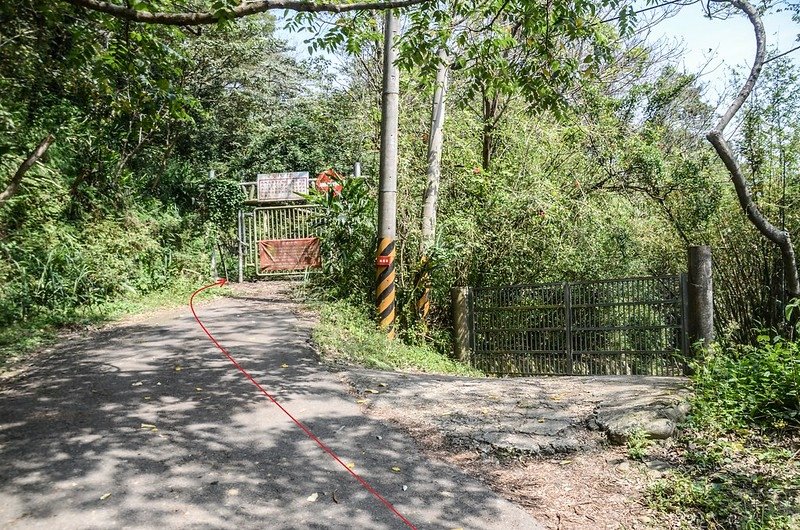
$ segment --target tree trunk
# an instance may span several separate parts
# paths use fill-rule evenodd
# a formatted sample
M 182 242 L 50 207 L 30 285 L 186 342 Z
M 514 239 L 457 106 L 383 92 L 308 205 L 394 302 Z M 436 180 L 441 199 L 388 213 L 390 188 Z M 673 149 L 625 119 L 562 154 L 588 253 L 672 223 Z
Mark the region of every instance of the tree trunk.
M 437 203 L 441 172 L 441 160 L 443 140 L 443 129 L 445 113 L 445 101 L 447 89 L 448 66 L 445 49 L 440 49 L 439 54 L 440 62 L 437 71 L 432 108 L 432 115 L 427 154 L 427 181 L 423 201 L 421 251 L 420 267 L 416 283 L 419 294 L 417 302 L 417 313 L 423 321 L 427 318 L 430 308 L 430 273 L 429 252 L 435 242 L 436 231 Z
M 482 143 L 482 166 L 484 170 L 490 170 L 495 147 L 494 138 L 494 132 L 496 125 L 496 118 L 498 102 L 498 98 L 496 95 L 490 98 L 485 95 L 483 97 L 483 120 Z
M 800 297 L 800 282 L 794 250 L 789 232 L 774 225 L 766 218 L 753 200 L 744 175 L 729 144 L 723 134 L 725 128 L 736 114 L 749 96 L 757 81 L 765 61 L 766 49 L 766 37 L 762 20 L 756 9 L 745 0 L 713 0 L 711 1 L 728 3 L 746 14 L 754 29 L 756 42 L 756 54 L 750 74 L 736 97 L 719 121 L 715 128 L 706 135 L 707 140 L 711 143 L 730 174 L 740 205 L 750 221 L 760 233 L 780 249 L 788 294 L 790 298 Z
M 0 192 L 0 207 L 14 196 L 17 192 L 24 176 L 31 167 L 43 156 L 50 146 L 56 140 L 52 134 L 48 134 L 40 143 L 29 156 L 20 166 L 3 192 Z

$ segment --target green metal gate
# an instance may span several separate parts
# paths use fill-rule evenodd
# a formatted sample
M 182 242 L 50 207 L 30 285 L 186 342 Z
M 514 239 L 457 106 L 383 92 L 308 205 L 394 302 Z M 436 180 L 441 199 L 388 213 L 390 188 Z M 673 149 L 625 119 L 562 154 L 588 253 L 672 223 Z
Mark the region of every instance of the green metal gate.
M 268 270 L 264 268 L 263 257 L 265 246 L 272 242 L 281 243 L 285 249 L 287 245 L 297 246 L 297 253 L 301 253 L 305 249 L 312 248 L 317 237 L 317 228 L 313 223 L 316 206 L 305 204 L 290 204 L 277 206 L 256 207 L 246 212 L 242 211 L 239 215 L 239 232 L 241 252 L 241 266 L 244 272 L 253 272 L 258 276 L 267 276 L 291 274 L 301 274 L 319 267 L 309 262 L 302 262 L 286 263 L 282 269 L 279 263 Z
M 585 282 L 477 288 L 472 291 L 471 310 L 472 364 L 483 371 L 499 375 L 681 375 L 684 371 L 684 360 L 688 347 L 686 336 L 685 309 L 686 283 L 685 274 Z

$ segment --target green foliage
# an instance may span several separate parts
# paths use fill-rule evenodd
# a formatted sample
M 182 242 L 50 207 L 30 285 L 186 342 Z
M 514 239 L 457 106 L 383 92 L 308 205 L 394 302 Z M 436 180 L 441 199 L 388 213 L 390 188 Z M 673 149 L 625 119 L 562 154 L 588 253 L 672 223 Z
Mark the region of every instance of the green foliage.
M 204 205 L 208 213 L 208 219 L 215 225 L 220 228 L 229 228 L 236 225 L 236 217 L 237 213 L 241 207 L 245 197 L 244 192 L 239 182 L 226 179 L 211 179 L 205 184 Z
M 681 527 L 715 529 L 720 528 L 758 530 L 792 530 L 800 523 L 800 509 L 795 491 L 800 483 L 800 476 L 795 469 L 788 473 L 782 471 L 780 465 L 792 464 L 792 460 L 784 457 L 767 466 L 762 463 L 757 468 L 733 470 L 731 465 L 718 468 L 713 472 L 677 472 L 651 486 L 648 492 L 650 506 L 662 512 L 669 513 L 672 521 L 678 520 Z M 736 456 L 742 459 L 745 455 L 741 453 Z M 755 453 L 761 457 L 765 453 Z
M 669 476 L 653 484 L 647 492 L 651 507 L 668 514 L 672 523 L 702 528 L 795 529 L 800 523 L 800 464 L 797 460 L 797 428 L 800 424 L 800 357 L 797 343 L 761 335 L 756 346 L 715 347 L 696 363 L 693 378 L 695 395 L 688 424 L 675 443 L 671 452 L 678 466 Z
M 800 109 L 800 68 L 786 57 L 780 57 L 765 66 L 754 93 L 742 110 L 741 134 L 733 139 L 754 200 L 764 215 L 774 224 L 795 235 L 800 228 L 800 181 L 797 177 L 800 170 L 800 130 L 795 126 L 797 113 Z M 718 231 L 710 240 L 712 245 L 727 249 L 719 255 L 715 273 L 725 288 L 715 303 L 720 320 L 726 323 L 724 331 L 731 340 L 739 342 L 754 342 L 759 329 L 771 329 L 788 336 L 792 329 L 785 320 L 783 308 L 787 302 L 783 284 L 783 270 L 780 255 L 776 248 L 753 230 L 748 222 L 742 222 L 740 214 L 732 204 L 729 211 L 735 213 L 720 221 Z M 735 76 L 731 83 L 740 84 L 743 80 Z
M 191 295 L 197 287 L 197 282 L 192 280 L 174 280 L 163 289 L 145 294 L 131 294 L 95 305 L 76 308 L 66 314 L 45 313 L 38 316 L 9 323 L 0 328 L 0 367 L 22 358 L 30 352 L 38 350 L 54 342 L 58 337 L 61 330 L 65 328 L 71 331 L 84 331 L 124 316 L 162 308 L 184 306 Z M 228 288 L 203 291 L 197 299 L 200 300 L 227 294 Z
M 352 167 L 352 155 L 349 151 L 353 142 L 352 134 L 344 128 L 345 122 L 339 114 L 347 109 L 336 96 L 314 100 L 300 98 L 285 106 L 283 112 L 270 118 L 268 123 L 250 140 L 247 148 L 233 165 L 234 170 L 244 173 L 255 168 L 265 171 L 273 172 L 305 170 L 315 174 L 330 167 L 341 168 Z
M 604 0 L 539 4 L 518 0 L 485 2 L 425 3 L 405 11 L 407 31 L 400 42 L 402 67 L 397 282 L 401 335 L 406 341 L 447 350 L 449 290 L 454 285 L 489 285 L 619 277 L 683 270 L 686 244 L 711 243 L 715 251 L 717 299 L 723 336 L 747 343 L 756 327 L 776 327 L 783 302 L 774 251 L 760 241 L 737 209 L 736 200 L 702 133 L 715 118 L 696 76 L 656 62 L 657 50 L 625 40 L 635 20 L 630 6 Z M 380 18 L 371 12 L 332 16 L 298 15 L 288 26 L 331 27 L 310 45 L 351 54 L 349 65 L 334 76 L 324 61 L 297 62 L 274 32 L 274 20 L 268 16 L 228 21 L 232 0 L 206 2 L 225 22 L 195 34 L 186 29 L 129 23 L 55 2 L 38 5 L 18 0 L 0 6 L 0 180 L 5 180 L 46 132 L 59 138 L 44 161 L 30 171 L 19 194 L 0 209 L 0 275 L 9 282 L 0 294 L 3 321 L 28 318 L 158 289 L 176 278 L 201 276 L 212 248 L 235 249 L 234 215 L 242 195 L 235 181 L 250 180 L 260 171 L 343 169 L 360 159 L 367 175 L 363 181 L 346 181 L 342 198 L 312 194 L 310 200 L 319 205 L 325 269 L 317 278 L 319 291 L 369 307 L 374 285 L 375 201 L 379 150 Z M 797 179 L 800 147 L 792 119 L 798 109 L 797 70 L 789 61 L 770 62 L 736 141 L 760 204 L 793 231 L 800 226 Z M 434 309 L 430 327 L 414 320 L 414 281 L 420 262 L 420 215 L 430 118 L 431 75 L 441 46 L 453 50 L 436 243 L 430 252 Z M 170 8 L 178 4 L 141 2 L 140 9 Z M 222 178 L 206 179 L 211 168 Z
M 98 220 L 82 225 L 66 227 L 54 222 L 47 223 L 34 232 L 30 229 L 0 241 L 0 252 L 8 258 L 0 272 L 4 285 L 0 295 L 0 322 L 7 323 L 41 316 L 46 313 L 56 319 L 67 318 L 76 307 L 95 305 L 116 297 L 166 288 L 171 280 L 194 268 L 199 253 L 193 242 L 190 227 L 182 227 L 176 211 L 167 211 L 160 215 L 153 212 L 141 216 L 131 215 L 122 223 Z
M 313 191 L 308 197 L 309 202 L 319 207 L 312 224 L 319 229 L 323 262 L 323 274 L 315 279 L 318 286 L 327 296 L 334 299 L 349 298 L 367 305 L 373 287 L 375 242 L 377 206 L 374 190 L 371 190 L 364 179 L 346 178 L 339 182 L 342 186 L 341 193 L 337 194 L 331 189 L 327 192 Z
M 323 303 L 319 308 L 320 314 L 320 324 L 316 327 L 313 337 L 319 348 L 324 359 L 333 362 L 353 363 L 364 366 L 387 370 L 400 370 L 459 375 L 482 375 L 480 372 L 454 361 L 426 346 L 409 346 L 398 340 L 388 340 L 384 333 L 378 331 L 366 312 L 346 302 Z
M 406 12 L 407 25 L 399 42 L 399 64 L 409 70 L 419 68 L 429 76 L 439 62 L 438 49 L 453 50 L 452 64 L 462 75 L 468 101 L 475 97 L 520 94 L 534 107 L 560 112 L 569 105 L 564 95 L 582 76 L 591 74 L 603 62 L 608 60 L 619 35 L 628 34 L 635 17 L 631 6 L 618 6 L 617 2 L 606 0 L 583 0 L 575 2 L 557 2 L 543 6 L 524 0 L 499 0 L 477 2 L 470 0 L 445 3 L 425 2 Z M 344 49 L 347 53 L 357 55 L 382 38 L 381 28 L 373 13 L 363 12 L 337 17 L 333 24 L 327 18 L 301 12 L 287 22 L 287 30 L 312 27 L 317 35 L 308 41 L 310 51 Z M 616 30 L 599 21 L 611 11 L 619 15 Z M 586 51 L 581 58 L 574 53 L 574 49 L 583 47 Z
M 766 335 L 761 335 L 756 346 L 729 346 L 710 351 L 695 364 L 695 421 L 706 428 L 715 428 L 725 431 L 753 428 L 776 430 L 800 426 L 800 344 L 777 337 L 773 339 Z
M 628 456 L 632 459 L 641 461 L 648 453 L 649 447 L 653 445 L 653 440 L 650 439 L 645 431 L 641 429 L 637 429 L 630 433 L 627 440 L 627 448 Z
M 210 252 L 235 231 L 236 212 L 243 196 L 238 182 L 230 179 L 232 158 L 241 159 L 243 147 L 236 141 L 251 138 L 264 127 L 264 97 L 291 107 L 290 97 L 299 94 L 299 81 L 286 82 L 271 91 L 247 92 L 254 86 L 266 86 L 264 76 L 279 80 L 278 69 L 294 80 L 302 70 L 272 35 L 273 24 L 268 16 L 209 28 L 200 35 L 191 35 L 178 28 L 132 24 L 113 18 L 79 11 L 63 3 L 36 4 L 15 0 L 0 8 L 0 189 L 44 134 L 53 133 L 57 140 L 44 158 L 27 173 L 17 194 L 0 208 L 0 326 L 9 331 L 2 336 L 4 356 L 35 346 L 56 327 L 115 313 L 115 303 L 124 305 L 206 279 Z M 223 177 L 212 181 L 206 176 L 213 167 Z M 264 141 L 259 146 L 268 151 L 274 146 Z M 220 10 L 236 2 L 218 2 Z

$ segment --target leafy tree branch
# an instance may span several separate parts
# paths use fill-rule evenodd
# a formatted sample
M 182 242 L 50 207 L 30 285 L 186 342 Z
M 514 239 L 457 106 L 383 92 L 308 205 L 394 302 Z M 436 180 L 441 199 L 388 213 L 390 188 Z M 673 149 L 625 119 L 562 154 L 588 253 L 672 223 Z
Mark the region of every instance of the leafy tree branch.
M 215 24 L 221 21 L 244 17 L 273 10 L 290 10 L 300 12 L 323 12 L 340 13 L 352 11 L 381 10 L 408 7 L 426 2 L 429 0 L 395 0 L 349 3 L 330 3 L 301 0 L 267 0 L 243 1 L 229 8 L 223 3 L 219 8 L 207 11 L 193 12 L 153 12 L 99 0 L 62 0 L 66 3 L 111 15 L 115 17 L 131 21 L 166 25 L 187 26 Z
M 15 173 L 10 182 L 0 194 L 0 207 L 4 204 L 16 194 L 23 178 L 27 172 L 46 152 L 55 139 L 54 135 L 48 134 L 40 143 L 29 156 L 20 166 Z
M 789 232 L 778 228 L 767 219 L 753 200 L 746 179 L 730 145 L 723 135 L 725 129 L 750 95 L 758 79 L 765 62 L 766 54 L 766 35 L 761 17 L 756 9 L 745 0 L 712 0 L 718 3 L 727 3 L 746 14 L 754 29 L 756 44 L 756 55 L 749 75 L 736 97 L 722 116 L 714 129 L 707 133 L 706 138 L 711 143 L 730 174 L 740 205 L 753 225 L 758 229 L 760 233 L 779 248 L 781 252 L 787 292 L 793 297 L 800 297 L 800 282 L 794 249 Z

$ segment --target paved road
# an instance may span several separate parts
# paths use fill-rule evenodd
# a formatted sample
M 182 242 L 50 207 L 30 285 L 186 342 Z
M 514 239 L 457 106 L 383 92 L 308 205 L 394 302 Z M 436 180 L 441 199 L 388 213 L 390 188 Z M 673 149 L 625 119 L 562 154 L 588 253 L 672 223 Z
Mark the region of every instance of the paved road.
M 404 524 L 313 443 L 228 362 L 204 336 L 186 308 L 115 327 L 57 348 L 51 355 L 38 359 L 28 371 L 0 386 L 0 528 L 260 528 L 273 529 L 340 528 L 366 529 L 405 528 Z M 296 317 L 284 295 L 266 293 L 218 300 L 201 306 L 198 312 L 208 327 L 254 377 L 392 503 L 419 528 L 541 528 L 529 515 L 449 465 L 424 458 L 406 434 L 363 415 L 338 375 L 321 367 L 308 343 L 309 323 Z

